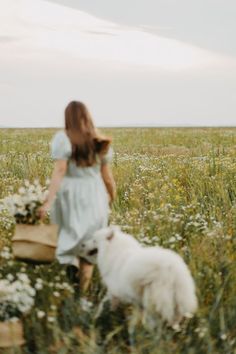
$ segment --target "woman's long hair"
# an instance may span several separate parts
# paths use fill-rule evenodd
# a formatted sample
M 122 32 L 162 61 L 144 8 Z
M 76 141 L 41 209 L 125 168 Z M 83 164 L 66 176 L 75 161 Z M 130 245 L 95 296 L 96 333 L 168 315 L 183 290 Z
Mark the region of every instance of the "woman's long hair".
M 87 108 L 83 102 L 73 101 L 68 104 L 65 110 L 65 126 L 66 132 L 71 142 L 72 146 L 72 154 L 71 159 L 75 161 L 78 166 L 92 166 L 96 161 L 97 155 L 103 156 L 107 151 L 111 142 L 111 139 L 101 136 L 96 129 L 93 123 L 93 121 Z

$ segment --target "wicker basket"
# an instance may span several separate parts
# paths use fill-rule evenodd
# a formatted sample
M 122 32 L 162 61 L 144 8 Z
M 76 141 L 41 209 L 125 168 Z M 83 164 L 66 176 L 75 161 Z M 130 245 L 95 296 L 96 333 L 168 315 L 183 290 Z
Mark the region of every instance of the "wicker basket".
M 22 260 L 30 262 L 43 263 L 49 263 L 55 260 L 55 252 L 57 244 L 58 225 L 33 225 L 17 224 L 14 235 L 12 241 L 13 254 L 16 259 Z
M 22 322 L 19 320 L 15 322 L 5 321 L 7 322 L 0 322 L 0 348 L 8 348 L 21 346 L 25 343 L 23 331 L 23 326 Z

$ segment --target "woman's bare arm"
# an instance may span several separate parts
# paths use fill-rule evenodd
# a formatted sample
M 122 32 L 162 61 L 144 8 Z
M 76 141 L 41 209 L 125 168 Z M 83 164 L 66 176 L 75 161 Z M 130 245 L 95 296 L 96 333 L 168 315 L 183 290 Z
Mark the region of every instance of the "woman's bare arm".
M 49 188 L 49 191 L 47 199 L 43 205 L 39 210 L 40 218 L 44 218 L 47 212 L 50 208 L 57 192 L 60 188 L 61 182 L 66 172 L 67 168 L 67 161 L 65 160 L 56 160 L 54 164 L 54 168 L 53 171 Z
M 106 187 L 108 193 L 110 197 L 110 201 L 113 202 L 115 198 L 116 194 L 116 187 L 114 179 L 110 166 L 107 164 L 103 164 L 101 167 L 101 174 Z

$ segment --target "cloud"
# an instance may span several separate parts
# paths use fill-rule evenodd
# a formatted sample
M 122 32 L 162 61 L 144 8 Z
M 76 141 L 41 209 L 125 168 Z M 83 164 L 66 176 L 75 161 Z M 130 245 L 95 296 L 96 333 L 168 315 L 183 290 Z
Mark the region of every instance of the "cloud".
M 18 33 L 22 38 L 22 46 L 11 44 L 10 53 L 14 52 L 16 57 L 29 56 L 34 52 L 43 56 L 50 52 L 62 52 L 82 60 L 91 60 L 102 63 L 140 67 L 150 70 L 175 72 L 193 70 L 199 70 L 212 67 L 226 65 L 228 59 L 222 56 L 176 40 L 149 33 L 147 26 L 142 29 L 119 25 L 95 17 L 83 12 L 39 0 L 2 0 L 8 9 L 7 16 L 2 16 L 1 23 L 5 31 L 4 38 L 14 38 Z

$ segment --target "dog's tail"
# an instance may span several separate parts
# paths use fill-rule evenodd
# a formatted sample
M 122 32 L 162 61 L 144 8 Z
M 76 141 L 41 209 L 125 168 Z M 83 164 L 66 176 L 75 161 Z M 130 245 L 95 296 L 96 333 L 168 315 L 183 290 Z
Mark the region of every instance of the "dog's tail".
M 195 285 L 189 270 L 183 260 L 179 258 L 179 262 L 174 266 L 156 273 L 155 277 L 149 273 L 149 279 L 152 280 L 143 287 L 143 306 L 149 313 L 153 314 L 154 312 L 158 313 L 161 317 L 171 325 L 177 324 L 183 317 L 192 315 L 197 309 L 198 304 L 195 292 Z

